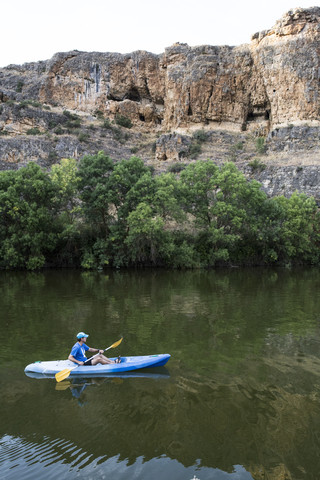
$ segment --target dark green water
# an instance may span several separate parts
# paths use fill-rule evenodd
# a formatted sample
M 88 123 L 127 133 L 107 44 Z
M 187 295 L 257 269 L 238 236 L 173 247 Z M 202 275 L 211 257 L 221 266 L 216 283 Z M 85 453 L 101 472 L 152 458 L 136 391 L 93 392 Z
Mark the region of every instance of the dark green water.
M 320 474 L 320 271 L 316 269 L 233 269 L 228 270 L 185 272 L 149 271 L 111 272 L 107 275 L 74 271 L 50 271 L 43 273 L 0 273 L 0 321 L 1 329 L 0 370 L 1 396 L 0 423 L 0 479 L 90 479 L 189 480 L 195 477 L 201 480 L 299 480 L 319 480 Z M 166 367 L 141 371 L 144 375 L 67 381 L 59 385 L 52 379 L 33 379 L 24 375 L 24 367 L 34 361 L 66 358 L 79 330 L 89 332 L 88 345 L 105 348 L 124 335 L 124 340 L 115 353 L 123 355 L 143 355 L 169 352 L 172 356 Z

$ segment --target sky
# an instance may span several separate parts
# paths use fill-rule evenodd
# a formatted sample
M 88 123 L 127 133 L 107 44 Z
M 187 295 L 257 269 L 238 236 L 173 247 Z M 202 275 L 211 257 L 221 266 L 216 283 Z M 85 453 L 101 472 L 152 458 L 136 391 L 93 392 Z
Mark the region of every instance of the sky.
M 270 29 L 278 19 L 290 9 L 298 7 L 306 8 L 318 5 L 311 0 L 158 0 L 8 0 L 2 3 L 0 11 L 0 67 L 8 65 L 50 59 L 55 53 L 73 50 L 129 53 L 136 50 L 146 50 L 157 54 L 164 52 L 165 48 L 176 42 L 186 43 L 192 46 L 207 44 L 212 45 L 238 45 L 250 42 L 251 36 L 258 31 Z

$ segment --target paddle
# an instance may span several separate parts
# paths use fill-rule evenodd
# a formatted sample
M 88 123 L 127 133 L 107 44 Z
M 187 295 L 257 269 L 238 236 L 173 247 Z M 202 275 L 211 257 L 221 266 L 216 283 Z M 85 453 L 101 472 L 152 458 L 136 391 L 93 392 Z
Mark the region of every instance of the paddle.
M 68 368 L 61 371 L 56 374 L 55 377 L 57 382 L 60 382 L 65 379 L 69 376 L 71 371 L 80 366 L 81 365 L 77 365 L 74 367 Z M 109 350 L 109 349 L 117 347 L 122 341 L 123 340 L 123 336 L 121 339 L 114 343 L 110 346 L 103 351 L 105 351 Z M 99 352 L 88 359 L 89 360 L 99 355 Z

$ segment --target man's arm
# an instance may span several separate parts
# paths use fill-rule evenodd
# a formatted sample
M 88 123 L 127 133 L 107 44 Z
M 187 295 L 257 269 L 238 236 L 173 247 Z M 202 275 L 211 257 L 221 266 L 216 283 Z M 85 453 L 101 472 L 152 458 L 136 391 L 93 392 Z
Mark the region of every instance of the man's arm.
M 89 350 L 88 351 L 92 353 L 101 353 L 101 355 L 104 351 L 104 350 L 93 348 L 89 347 Z
M 68 360 L 69 360 L 77 364 L 82 365 L 85 363 L 81 361 L 79 361 L 73 357 L 74 356 L 70 354 L 68 358 Z

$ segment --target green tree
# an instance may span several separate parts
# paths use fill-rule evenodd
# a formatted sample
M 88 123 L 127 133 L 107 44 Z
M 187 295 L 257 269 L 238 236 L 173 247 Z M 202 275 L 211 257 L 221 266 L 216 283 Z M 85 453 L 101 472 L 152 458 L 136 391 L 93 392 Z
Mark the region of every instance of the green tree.
M 183 208 L 194 217 L 196 225 L 201 228 L 209 226 L 212 220 L 210 213 L 210 208 L 215 199 L 216 191 L 215 177 L 220 169 L 210 160 L 206 162 L 196 162 L 188 165 L 186 169 L 180 173 L 180 196 Z
M 111 199 L 110 177 L 114 169 L 113 161 L 101 151 L 97 154 L 92 156 L 88 155 L 83 157 L 79 163 L 79 188 L 80 198 L 82 202 L 82 209 L 87 223 L 91 228 L 95 236 L 105 236 L 109 233 L 110 223 L 112 220 L 112 214 L 110 210 Z
M 216 224 L 217 230 L 215 233 L 221 241 L 221 233 L 224 237 L 224 242 L 228 251 L 228 255 L 232 260 L 241 261 L 247 261 L 252 257 L 256 258 L 258 253 L 257 251 L 253 254 L 257 247 L 257 238 L 263 225 L 263 218 L 267 196 L 261 189 L 261 185 L 254 180 L 248 181 L 233 163 L 227 163 L 221 167 L 216 179 L 217 189 L 217 193 L 216 197 L 217 201 L 212 209 L 211 213 L 216 219 Z
M 154 194 L 152 202 L 155 212 L 165 220 L 170 221 L 175 221 L 177 225 L 186 219 L 185 212 L 182 207 L 181 202 L 179 183 L 174 175 L 170 173 L 166 173 L 154 178 Z
M 82 256 L 81 265 L 85 268 L 102 268 L 110 262 L 111 254 L 109 244 L 110 230 L 114 221 L 114 215 L 112 205 L 112 192 L 110 178 L 114 168 L 114 162 L 100 150 L 95 156 L 87 155 L 82 158 L 79 163 L 79 181 L 78 185 L 81 204 L 82 219 L 83 223 L 81 231 L 82 249 Z
M 152 181 L 150 169 L 144 165 L 143 161 L 136 157 L 130 157 L 132 158 L 123 160 L 116 164 L 110 178 L 110 183 L 112 203 L 113 203 L 117 211 L 118 217 L 126 218 L 131 211 L 142 201 L 143 196 L 148 193 Z M 135 189 L 135 187 L 140 180 L 139 187 Z M 143 176 L 144 178 L 143 182 L 140 181 Z M 134 188 L 136 192 L 132 192 Z
M 220 261 L 235 260 L 246 256 L 243 247 L 248 248 L 247 241 L 252 246 L 258 227 L 261 209 L 266 200 L 266 195 L 262 192 L 259 183 L 254 181 L 249 182 L 233 163 L 227 163 L 220 168 L 211 161 L 206 162 L 197 162 L 187 167 L 181 174 L 182 197 L 185 202 L 185 208 L 194 224 L 195 248 L 199 252 L 201 265 L 213 265 Z
M 19 268 L 24 267 L 31 270 L 43 267 L 48 254 L 54 250 L 58 237 L 57 211 L 53 199 L 56 195 L 56 191 L 50 180 L 49 175 L 41 170 L 39 166 L 30 162 L 27 166 L 17 171 L 10 171 L 0 172 L 0 267 L 5 268 Z
M 54 164 L 51 169 L 50 176 L 52 183 L 55 188 L 57 192 L 57 200 L 60 204 L 60 208 L 66 209 L 71 207 L 72 210 L 75 204 L 75 200 L 77 193 L 79 181 L 80 180 L 77 167 L 76 160 L 72 158 L 62 158 L 60 164 Z
M 279 260 L 286 262 L 297 261 L 301 263 L 319 263 L 320 217 L 319 210 L 314 199 L 303 194 L 294 193 L 289 199 L 282 196 L 273 199 L 273 203 L 276 207 L 277 211 L 277 215 L 274 221 L 278 228 L 278 233 L 275 245 L 278 251 Z
M 135 263 L 146 264 L 150 263 L 154 265 L 163 263 L 172 248 L 172 244 L 170 241 L 169 236 L 164 229 L 164 220 L 158 216 L 154 216 L 151 207 L 145 203 L 140 203 L 135 210 L 130 213 L 128 217 L 128 234 L 125 240 L 126 244 L 130 250 L 130 260 Z
M 72 265 L 79 262 L 79 254 L 81 243 L 81 211 L 78 199 L 78 192 L 79 178 L 76 160 L 71 158 L 63 158 L 60 163 L 53 165 L 50 174 L 51 181 L 56 191 L 56 194 L 53 200 L 57 207 L 58 212 L 59 232 L 59 238 L 56 250 L 57 259 L 60 263 Z
M 112 203 L 113 201 L 115 216 L 115 221 L 112 227 L 110 236 L 112 249 L 113 263 L 117 266 L 125 266 L 133 263 L 131 251 L 126 240 L 129 231 L 128 218 L 131 212 L 133 212 L 142 201 L 151 204 L 154 193 L 154 180 L 150 170 L 138 157 L 132 157 L 127 160 L 123 160 L 117 164 L 111 177 Z

